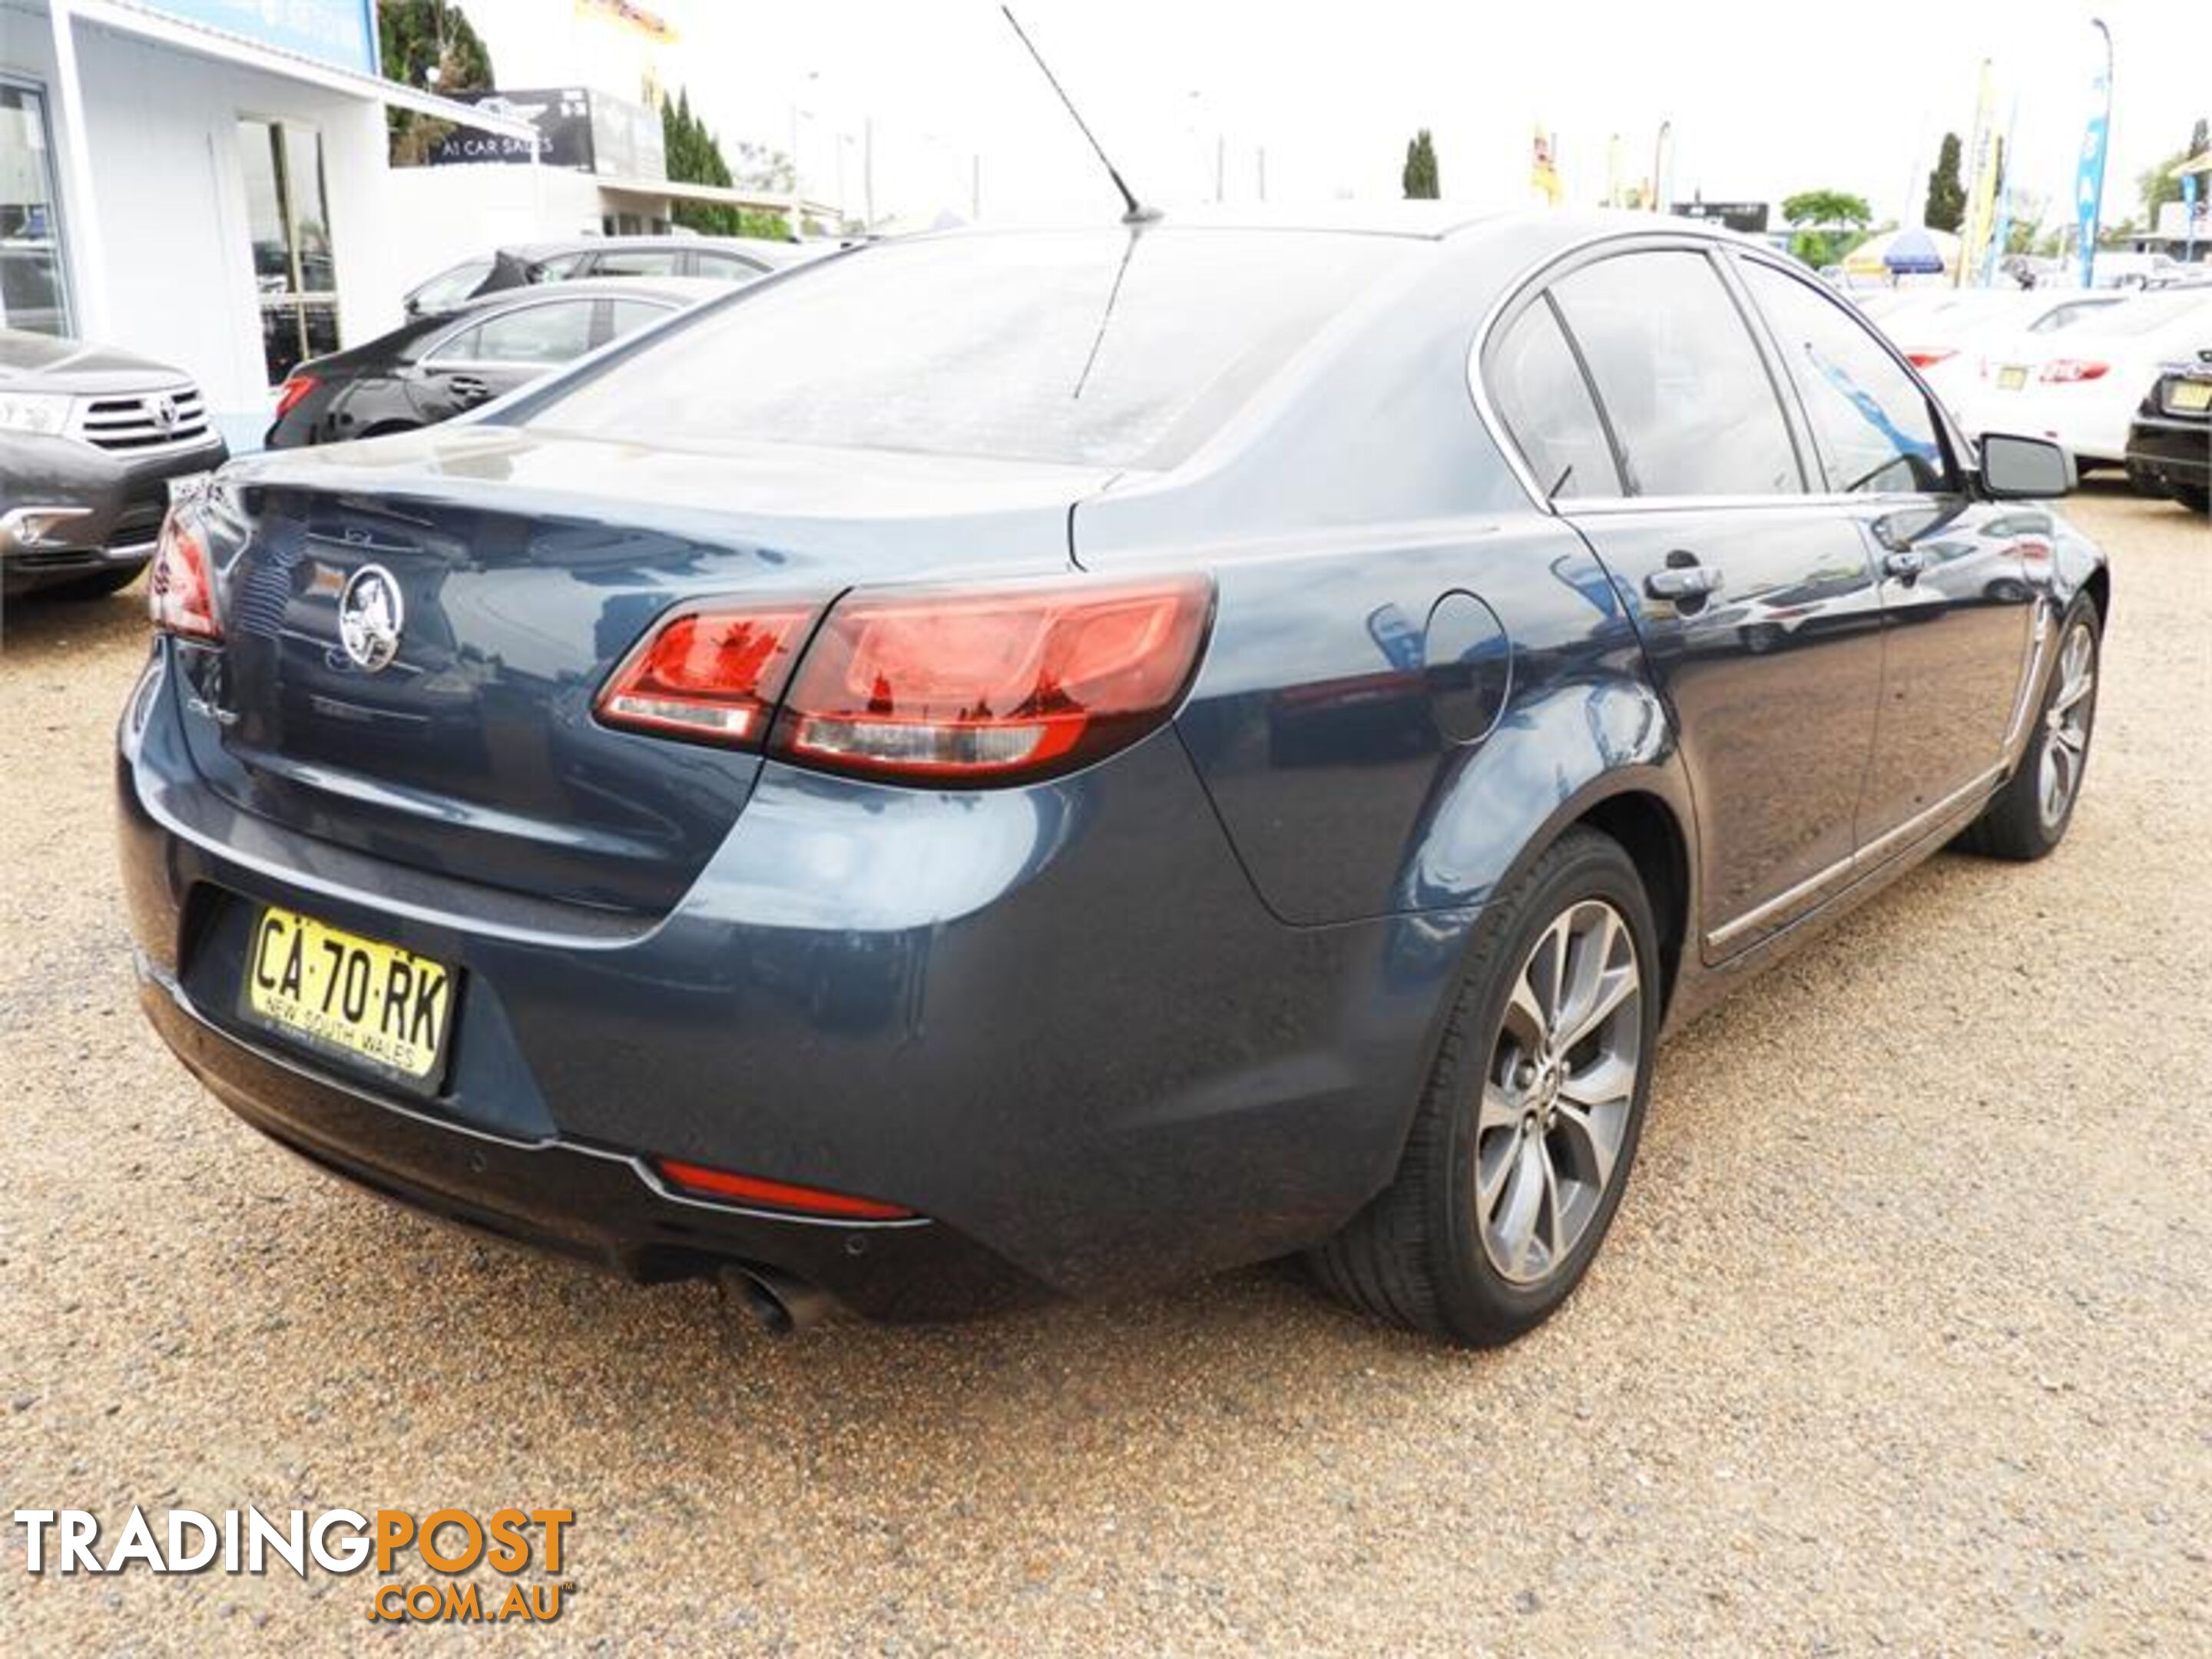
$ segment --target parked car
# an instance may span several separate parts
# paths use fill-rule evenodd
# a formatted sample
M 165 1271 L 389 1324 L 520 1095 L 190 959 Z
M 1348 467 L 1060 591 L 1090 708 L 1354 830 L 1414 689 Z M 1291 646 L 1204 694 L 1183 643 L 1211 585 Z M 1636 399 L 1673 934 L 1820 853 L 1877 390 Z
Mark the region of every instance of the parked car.
M 2138 295 L 2052 336 L 2016 336 L 1986 347 L 1976 386 L 1955 402 L 1971 434 L 1991 430 L 2040 435 L 2063 445 L 2081 467 L 2124 465 L 2129 428 L 2146 387 L 2156 378 L 2162 364 L 2212 345 L 2212 289 L 2179 289 Z
M 724 284 L 700 279 L 592 279 L 562 283 L 554 289 L 503 290 L 448 310 L 422 314 L 364 345 L 301 363 L 280 388 L 264 447 L 278 449 L 384 435 L 437 423 L 526 384 L 591 350 L 729 290 Z
M 2137 289 L 2161 279 L 2172 270 L 2178 262 L 2164 252 L 2136 252 L 2120 251 L 2100 251 L 2094 256 L 2091 287 L 2097 289 Z
M 47 334 L 0 328 L 0 592 L 10 596 L 40 589 L 64 598 L 91 598 L 116 591 L 133 580 L 152 556 L 173 486 L 207 473 L 227 459 L 223 441 L 210 423 L 198 387 L 179 371 L 125 352 Z
M 1726 232 L 1571 211 L 1480 219 L 1368 214 L 1335 228 L 1237 218 L 887 240 L 611 348 L 466 422 L 368 446 L 249 458 L 169 524 L 154 600 L 160 633 L 118 733 L 121 857 L 145 1011 L 178 1055 L 249 1123 L 374 1190 L 652 1277 L 725 1273 L 772 1324 L 834 1302 L 884 1317 L 1143 1286 L 1298 1250 L 1355 1306 L 1457 1341 L 1501 1341 L 1548 1316 L 1582 1277 L 1614 1215 L 1638 1146 L 1659 1036 L 1959 836 L 2010 859 L 2049 853 L 2074 811 L 2094 719 L 2106 562 L 2047 505 L 2071 480 L 2055 445 L 1991 435 L 1975 456 L 1904 360 L 1807 271 Z M 1720 612 L 1784 591 L 1824 616 L 1754 648 Z M 1972 543 L 1972 581 L 1921 580 Z
M 689 278 L 738 285 L 820 255 L 823 246 L 751 239 L 689 236 L 586 238 L 514 246 L 454 264 L 420 283 L 403 298 L 410 318 L 453 309 L 472 299 L 507 289 L 543 283 L 595 277 Z
M 2212 343 L 2188 360 L 2166 365 L 2141 404 L 2129 431 L 2125 460 L 2130 476 L 2166 493 L 2197 514 L 2212 513 Z
M 2023 341 L 2036 344 L 2039 338 L 2094 319 L 2127 298 L 2119 291 L 1963 289 L 1940 302 L 1909 308 L 1880 319 L 1883 330 L 1947 404 L 1970 397 L 1980 383 L 1980 370 L 1990 349 L 2000 342 Z

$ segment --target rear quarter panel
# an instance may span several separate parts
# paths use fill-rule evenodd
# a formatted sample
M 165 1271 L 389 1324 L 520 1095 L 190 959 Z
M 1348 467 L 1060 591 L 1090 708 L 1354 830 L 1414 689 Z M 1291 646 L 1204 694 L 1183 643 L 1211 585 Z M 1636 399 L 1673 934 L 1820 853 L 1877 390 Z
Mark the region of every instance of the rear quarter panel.
M 1622 595 L 1575 529 L 1532 505 L 1475 409 L 1468 354 L 1489 306 L 1577 234 L 1542 225 L 1444 242 L 1421 271 L 1364 314 L 1346 316 L 1233 428 L 1173 475 L 1128 477 L 1076 507 L 1075 557 L 1087 568 L 1121 571 L 1159 565 L 1210 568 L 1220 594 L 1214 635 L 1177 726 L 1255 886 L 1283 921 L 1310 926 L 1424 913 L 1473 913 L 1584 805 L 1629 787 L 1658 795 L 1691 839 L 1689 794 Z

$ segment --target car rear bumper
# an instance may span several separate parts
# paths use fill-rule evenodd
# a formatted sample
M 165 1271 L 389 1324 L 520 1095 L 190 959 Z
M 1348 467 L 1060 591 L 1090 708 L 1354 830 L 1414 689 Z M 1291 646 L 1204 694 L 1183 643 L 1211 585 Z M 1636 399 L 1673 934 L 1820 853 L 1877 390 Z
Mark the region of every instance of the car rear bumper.
M 652 1279 L 738 1262 L 777 1268 L 866 1313 L 919 1317 L 1168 1282 L 1318 1243 L 1358 1209 L 1393 1172 L 1474 912 L 1455 910 L 1327 927 L 1288 927 L 1261 906 L 1171 732 L 1094 768 L 1033 788 L 959 795 L 884 788 L 770 766 L 725 846 L 667 916 L 586 921 L 563 907 L 383 863 L 236 811 L 192 772 L 163 641 L 124 720 L 118 769 L 123 872 L 149 1014 L 163 1037 L 233 1109 L 276 1139 L 386 1193 Z M 237 1009 L 246 939 L 262 905 L 280 904 L 451 965 L 461 987 L 451 1073 L 435 1099 L 416 1099 L 250 1025 Z M 804 1220 L 672 1195 L 649 1169 L 658 1157 L 906 1206 L 922 1221 L 863 1224 Z
M 138 961 L 141 1002 L 154 1027 L 196 1078 L 244 1121 L 314 1164 L 386 1196 L 456 1222 L 553 1252 L 589 1260 L 637 1283 L 655 1283 L 734 1268 L 765 1268 L 822 1291 L 853 1310 L 879 1319 L 921 1319 L 968 1316 L 1045 1297 L 1047 1290 L 948 1228 L 928 1221 L 839 1222 L 786 1217 L 688 1199 L 665 1188 L 638 1155 L 561 1138 L 516 1139 L 416 1110 L 317 1072 L 308 1064 L 220 1028 L 198 1012 L 177 982 L 142 955 Z
M 2212 422 L 2140 416 L 2130 430 L 2126 459 L 2130 466 L 2166 483 L 2203 487 L 2212 483 Z

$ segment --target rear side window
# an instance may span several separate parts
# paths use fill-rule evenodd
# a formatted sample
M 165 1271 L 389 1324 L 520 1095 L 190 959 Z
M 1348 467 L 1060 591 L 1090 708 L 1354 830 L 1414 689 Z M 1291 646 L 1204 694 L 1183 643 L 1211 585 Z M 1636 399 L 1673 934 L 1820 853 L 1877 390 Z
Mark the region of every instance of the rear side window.
M 1621 495 L 1619 472 L 1588 386 L 1547 300 L 1540 295 L 1492 342 L 1486 369 L 1486 382 L 1496 407 L 1547 500 Z
M 1802 479 L 1783 410 L 1747 327 L 1717 274 L 1702 253 L 1669 250 L 1622 255 L 1572 271 L 1550 289 L 1586 363 L 1621 449 L 1632 494 L 1668 496 L 1751 496 L 1802 492 Z
M 676 275 L 681 255 L 677 250 L 603 250 L 595 256 L 590 271 L 593 276 L 663 276 Z
M 1945 490 L 1950 479 L 1935 416 L 1919 386 L 1879 341 L 1847 313 L 1806 285 L 1766 265 L 1746 260 L 1740 267 L 1754 301 L 1765 318 L 1808 420 L 1830 489 L 1844 493 L 1924 493 Z
M 428 280 L 409 297 L 420 310 L 428 312 L 447 309 L 474 295 L 492 269 L 490 260 L 476 260 L 459 264 Z
M 881 244 L 824 261 L 672 329 L 542 406 L 531 423 L 562 430 L 710 448 L 728 441 L 777 441 L 1114 466 L 1166 467 L 1192 451 L 1383 272 L 1401 269 L 1423 245 L 1386 236 L 1187 229 L 1166 226 L 1134 233 L 1116 229 L 969 235 Z
M 532 305 L 489 319 L 453 340 L 436 354 L 440 359 L 492 363 L 559 364 L 580 355 L 589 347 L 592 314 L 596 301 L 587 300 Z
M 763 273 L 763 266 L 728 252 L 712 250 L 694 250 L 696 275 L 702 278 L 737 283 L 750 282 Z
M 668 316 L 676 307 L 647 301 L 616 297 L 610 303 L 611 314 L 609 338 L 620 337 Z

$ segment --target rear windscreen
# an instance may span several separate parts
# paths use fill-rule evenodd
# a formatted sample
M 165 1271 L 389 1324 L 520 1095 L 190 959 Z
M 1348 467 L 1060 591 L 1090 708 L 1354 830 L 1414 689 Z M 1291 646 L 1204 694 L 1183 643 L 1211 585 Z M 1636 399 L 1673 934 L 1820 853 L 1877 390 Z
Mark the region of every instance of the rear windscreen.
M 532 427 L 638 442 L 710 448 L 723 441 L 778 441 L 1114 466 L 1170 466 L 1197 447 L 1340 310 L 1419 244 L 1364 235 L 1158 228 L 963 236 L 872 246 L 760 289 L 603 367 L 529 414 Z

